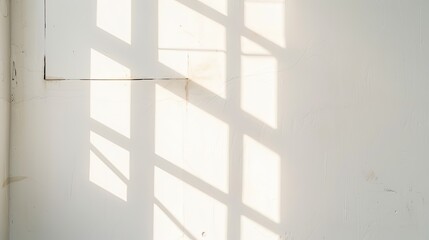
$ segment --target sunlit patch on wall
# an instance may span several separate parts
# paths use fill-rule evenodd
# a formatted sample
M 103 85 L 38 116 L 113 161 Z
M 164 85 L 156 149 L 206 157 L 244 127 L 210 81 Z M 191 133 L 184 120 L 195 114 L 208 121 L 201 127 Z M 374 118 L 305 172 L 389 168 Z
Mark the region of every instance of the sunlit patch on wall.
M 190 79 L 195 83 L 203 87 L 221 97 L 225 99 L 226 65 L 226 29 L 223 25 L 198 12 L 180 1 L 172 0 L 159 0 L 159 15 L 158 17 L 159 29 L 158 33 L 159 61 L 163 64 Z M 226 11 L 226 0 L 216 1 L 202 0 L 201 3 L 220 11 Z
M 213 51 L 193 51 L 189 53 L 189 78 L 195 83 L 201 86 L 220 97 L 224 99 L 226 98 L 226 56 L 225 52 Z
M 94 49 L 91 49 L 91 66 L 90 79 L 127 79 L 131 77 L 131 73 L 130 69 L 110 58 Z
M 270 219 L 279 223 L 280 213 L 280 159 L 279 155 L 245 134 L 243 141 L 243 196 L 243 203 Z
M 183 237 L 185 237 L 183 232 L 175 223 L 171 216 L 168 215 L 168 213 L 164 212 L 160 207 L 155 204 L 154 203 L 153 230 L 153 240 L 177 239 L 186 239 Z
M 131 20 L 132 16 L 131 14 L 132 0 L 97 0 L 97 26 L 105 31 L 127 43 L 131 44 Z
M 131 96 L 131 83 L 128 81 L 91 81 L 90 86 L 90 117 L 103 126 L 106 132 L 97 133 L 93 132 L 90 133 L 91 152 L 90 153 L 90 181 L 123 200 L 127 202 L 127 185 L 126 181 L 130 178 L 130 156 L 129 151 L 115 143 L 116 139 L 107 139 L 101 136 L 103 133 L 113 137 L 116 133 L 119 137 L 131 138 L 130 126 Z M 129 69 L 112 60 L 104 55 L 92 49 L 91 52 L 91 77 L 98 79 L 102 79 L 107 76 L 111 76 L 110 73 L 115 74 L 124 74 L 129 76 Z
M 280 240 L 279 235 L 272 231 L 246 217 L 242 216 L 241 219 L 241 239 L 244 240 Z
M 267 39 L 274 43 L 280 47 L 285 48 L 286 46 L 284 33 L 285 11 L 285 0 L 272 0 L 268 1 L 254 0 L 245 0 L 244 5 L 244 10 L 245 26 L 262 37 Z
M 258 55 L 269 56 L 271 55 L 268 50 L 267 50 L 258 44 L 251 40 L 245 37 L 241 37 L 241 49 L 243 54 L 246 54 L 258 56 Z
M 158 167 L 154 167 L 154 196 L 159 206 L 155 205 L 153 228 L 154 228 L 154 240 L 175 239 L 180 239 L 183 233 L 183 229 L 181 229 L 179 225 L 183 224 L 183 185 L 180 179 L 171 175 Z
M 91 118 L 96 120 L 114 131 L 115 131 L 128 138 L 130 137 L 130 105 L 131 83 L 128 81 L 92 81 L 90 84 L 90 114 Z M 112 66 L 108 64 L 104 65 L 102 62 L 96 61 L 91 67 L 92 72 L 96 75 L 95 73 L 101 73 L 107 71 L 112 70 Z M 100 56 L 101 55 L 95 54 L 96 56 Z M 94 50 L 93 53 L 97 53 Z M 99 59 L 98 57 L 94 59 Z
M 186 96 L 178 96 L 169 90 L 175 91 L 184 92 L 184 87 L 183 83 L 173 83 L 165 86 L 171 90 L 156 85 L 155 131 L 155 153 L 159 156 L 183 170 L 220 190 L 224 192 L 228 192 L 228 182 L 229 132 L 229 128 L 227 124 L 190 103 L 185 100 Z
M 158 48 L 163 49 L 201 50 L 217 50 L 224 51 L 226 47 L 226 30 L 223 25 L 202 14 L 201 14 L 176 0 L 159 0 L 158 24 Z
M 155 118 L 155 153 L 166 160 L 179 167 L 183 167 L 183 156 L 184 136 L 186 105 L 185 96 L 184 92 L 185 84 L 184 82 L 172 82 L 165 86 L 184 95 L 178 96 L 160 85 L 156 85 L 155 91 L 156 95 Z
M 158 52 L 158 61 L 165 66 L 174 71 L 178 73 L 184 77 L 188 77 L 189 67 L 189 55 L 188 51 L 180 50 L 164 50 L 160 49 Z
M 103 160 L 96 154 L 92 151 L 90 151 L 90 174 L 89 178 L 91 182 L 102 188 L 108 192 L 123 200 L 123 201 L 127 201 L 127 185 Z
M 277 61 L 274 57 L 266 56 L 248 56 L 246 55 L 242 57 L 241 93 L 241 105 L 242 109 L 266 124 L 273 128 L 277 128 L 277 89 L 277 83 L 278 79 L 277 74 Z
M 186 127 L 184 135 L 185 139 L 184 152 L 184 169 L 195 176 L 226 193 L 228 192 L 229 154 L 229 128 L 227 124 L 217 118 L 214 117 L 203 110 L 189 103 L 187 110 Z
M 203 192 L 205 189 L 200 190 L 191 186 L 190 184 L 184 184 L 184 225 L 190 232 L 199 237 L 198 239 L 211 240 L 227 240 L 227 206 L 210 196 L 210 192 Z
M 121 175 L 127 179 L 131 178 L 130 177 L 130 155 L 129 151 L 121 147 L 109 140 L 91 131 L 90 134 L 90 142 L 93 148 L 97 149 L 113 166 L 115 168 L 119 171 Z
M 154 232 L 155 240 L 160 239 L 169 239 L 180 234 L 181 239 L 196 239 L 221 240 L 226 239 L 227 233 L 227 209 L 225 205 L 214 198 L 210 196 L 210 192 L 206 193 L 196 188 L 192 187 L 193 182 L 184 182 L 181 176 L 174 176 L 155 166 L 155 179 L 154 183 L 155 195 Z M 168 237 L 166 233 L 172 234 Z

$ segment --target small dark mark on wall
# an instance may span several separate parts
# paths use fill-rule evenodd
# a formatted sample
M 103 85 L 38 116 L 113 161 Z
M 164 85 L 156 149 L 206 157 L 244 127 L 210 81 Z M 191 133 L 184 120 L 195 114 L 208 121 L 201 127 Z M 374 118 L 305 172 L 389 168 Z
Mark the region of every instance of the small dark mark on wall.
M 186 80 L 185 89 L 185 98 L 186 102 L 188 102 L 189 96 L 189 79 Z
M 386 192 L 397 193 L 395 190 L 387 188 L 385 188 L 384 191 Z
M 44 56 L 44 61 L 43 59 L 44 63 L 44 64 L 43 68 L 44 66 L 43 70 L 44 74 L 43 72 L 44 78 L 46 80 L 47 80 L 46 71 L 46 53 Z
M 15 81 L 17 76 L 17 73 L 15 61 L 12 61 L 12 81 Z
M 15 177 L 9 177 L 3 182 L 2 186 L 3 188 L 6 187 L 11 184 L 15 182 L 23 181 L 24 180 L 28 178 L 24 176 L 17 176 Z
M 378 179 L 378 178 L 375 173 L 374 171 L 371 171 L 367 173 L 366 177 L 366 181 L 371 182 L 377 181 Z

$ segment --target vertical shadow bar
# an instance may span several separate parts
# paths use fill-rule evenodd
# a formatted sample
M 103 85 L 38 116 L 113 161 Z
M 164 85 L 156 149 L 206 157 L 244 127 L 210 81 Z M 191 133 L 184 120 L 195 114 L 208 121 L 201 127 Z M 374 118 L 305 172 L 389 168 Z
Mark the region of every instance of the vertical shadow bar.
M 229 138 L 230 149 L 229 154 L 229 191 L 227 229 L 227 239 L 232 240 L 239 240 L 241 237 L 241 223 L 242 193 L 243 142 L 243 135 L 240 129 L 234 128 L 232 123 L 240 118 L 240 99 L 241 89 L 240 85 L 241 65 L 241 37 L 240 33 L 244 23 L 244 7 L 243 0 L 236 1 L 234 0 L 228 0 L 228 19 L 226 25 L 226 57 L 227 61 L 226 72 L 227 79 L 226 84 L 226 100 L 229 110 L 228 117 L 231 128 Z
M 279 235 L 285 238 L 288 237 L 287 226 L 287 186 L 287 176 L 286 174 L 288 169 L 287 166 L 286 149 L 279 147 L 280 163 L 280 224 L 280 228 L 283 232 Z M 277 82 L 277 117 L 278 129 L 287 129 L 287 127 L 283 125 L 284 119 L 282 118 L 287 118 L 286 113 L 284 110 L 287 105 L 286 93 L 286 84 L 287 82 L 286 73 L 282 71 L 279 71 Z M 285 44 L 286 48 L 287 48 L 287 8 L 288 1 L 285 1 L 284 4 L 283 14 L 284 26 L 283 32 Z M 285 138 L 282 131 L 277 130 L 280 141 L 282 142 L 283 138 Z M 275 55 L 278 62 L 280 63 L 281 60 L 278 54 Z M 280 80 L 283 79 L 283 81 Z
M 153 239 L 154 174 L 155 144 L 154 145 L 155 133 L 155 81 L 134 81 L 131 83 L 130 110 L 130 177 L 128 196 L 129 197 L 128 206 L 132 218 L 127 221 L 130 225 L 129 229 L 135 233 L 128 235 L 136 237 L 132 239 Z M 139 58 L 143 58 L 150 59 L 150 63 L 157 63 L 157 39 L 158 33 L 157 0 L 132 0 L 131 9 L 132 14 L 131 27 L 131 39 L 133 51 L 139 53 Z M 137 65 L 133 63 L 130 67 L 131 72 L 136 73 L 141 66 Z M 150 44 L 151 47 L 145 47 L 144 44 Z M 148 50 L 151 52 L 144 52 L 143 49 Z
M 129 198 L 128 204 L 134 218 L 129 222 L 134 224 L 129 229 L 137 232 L 131 236 L 140 236 L 135 239 L 153 239 L 153 215 L 154 193 L 154 151 L 155 147 L 154 143 L 155 131 L 154 133 L 155 125 L 155 104 L 141 104 L 147 102 L 155 102 L 155 82 L 151 81 L 132 82 L 131 95 L 131 130 L 130 173 Z

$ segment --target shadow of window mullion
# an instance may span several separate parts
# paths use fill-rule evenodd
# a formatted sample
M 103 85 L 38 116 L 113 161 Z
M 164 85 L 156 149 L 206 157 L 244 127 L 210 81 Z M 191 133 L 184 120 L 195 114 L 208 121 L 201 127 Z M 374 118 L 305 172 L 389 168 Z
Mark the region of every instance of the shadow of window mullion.
M 187 184 L 195 188 L 216 200 L 223 203 L 226 203 L 228 198 L 227 194 L 223 192 L 190 173 L 174 165 L 159 156 L 155 161 L 155 166 Z
M 130 180 L 125 176 L 109 161 L 106 156 L 93 145 L 91 143 L 90 147 L 90 151 L 94 153 L 111 171 L 115 173 L 115 175 L 121 179 L 124 183 L 126 183 Z
M 154 198 L 154 204 L 170 219 L 186 236 L 192 240 L 199 240 L 194 236 L 193 236 L 191 232 L 182 224 L 180 222 L 162 203 L 156 198 Z
M 241 215 L 244 216 L 267 229 L 275 233 L 280 233 L 281 231 L 281 225 L 273 221 L 262 214 L 249 207 L 248 206 L 243 204 L 241 207 Z
M 129 150 L 131 141 L 130 139 L 126 137 L 114 130 L 110 128 L 96 120 L 92 118 L 91 119 L 91 125 L 90 130 L 95 133 L 101 136 L 115 144 L 124 149 Z
M 99 28 L 95 27 L 93 32 L 94 32 L 93 36 L 91 39 L 91 45 L 93 49 L 99 52 L 122 65 L 126 66 L 130 68 L 130 63 L 129 59 L 133 54 L 133 50 L 132 46 Z

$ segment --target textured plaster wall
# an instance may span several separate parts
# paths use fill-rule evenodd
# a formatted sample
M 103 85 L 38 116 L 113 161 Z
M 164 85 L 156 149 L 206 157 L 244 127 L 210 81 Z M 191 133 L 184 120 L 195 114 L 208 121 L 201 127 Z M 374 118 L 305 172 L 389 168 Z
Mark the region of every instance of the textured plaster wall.
M 44 5 L 42 0 L 12 0 L 12 57 L 16 71 L 12 85 L 12 123 L 11 174 L 16 180 L 10 186 L 10 240 L 169 239 L 289 240 L 402 239 L 424 240 L 429 238 L 429 177 L 427 173 L 429 166 L 429 2 L 414 0 L 327 0 L 249 1 L 239 0 L 219 1 L 195 0 L 159 1 L 133 1 L 134 6 L 144 6 L 160 15 L 145 22 L 155 26 L 142 38 L 132 38 L 131 42 L 159 41 L 163 51 L 155 49 L 148 55 L 178 73 L 182 67 L 188 69 L 190 80 L 162 81 L 44 81 Z M 102 74 L 122 64 L 120 70 L 138 68 L 138 64 L 127 67 L 128 46 L 106 33 L 110 30 L 106 26 L 97 41 L 80 56 L 87 56 L 83 74 Z M 167 19 L 180 11 L 190 24 L 208 23 L 200 27 L 191 27 L 183 39 L 169 38 L 168 29 L 179 18 Z M 175 61 L 182 50 L 189 56 L 190 62 L 179 66 Z M 186 43 L 211 43 L 194 49 Z M 80 41 L 87 36 L 76 36 L 65 41 Z M 216 35 L 198 39 L 193 37 L 209 35 L 216 30 Z M 175 4 L 174 11 L 162 12 Z M 95 16 L 87 20 L 95 24 Z M 218 37 L 222 40 L 210 42 Z
M 9 145 L 9 129 L 10 107 L 10 70 L 9 66 L 10 60 L 10 17 L 9 0 L 1 0 L 0 3 L 0 240 L 8 240 L 8 179 Z

